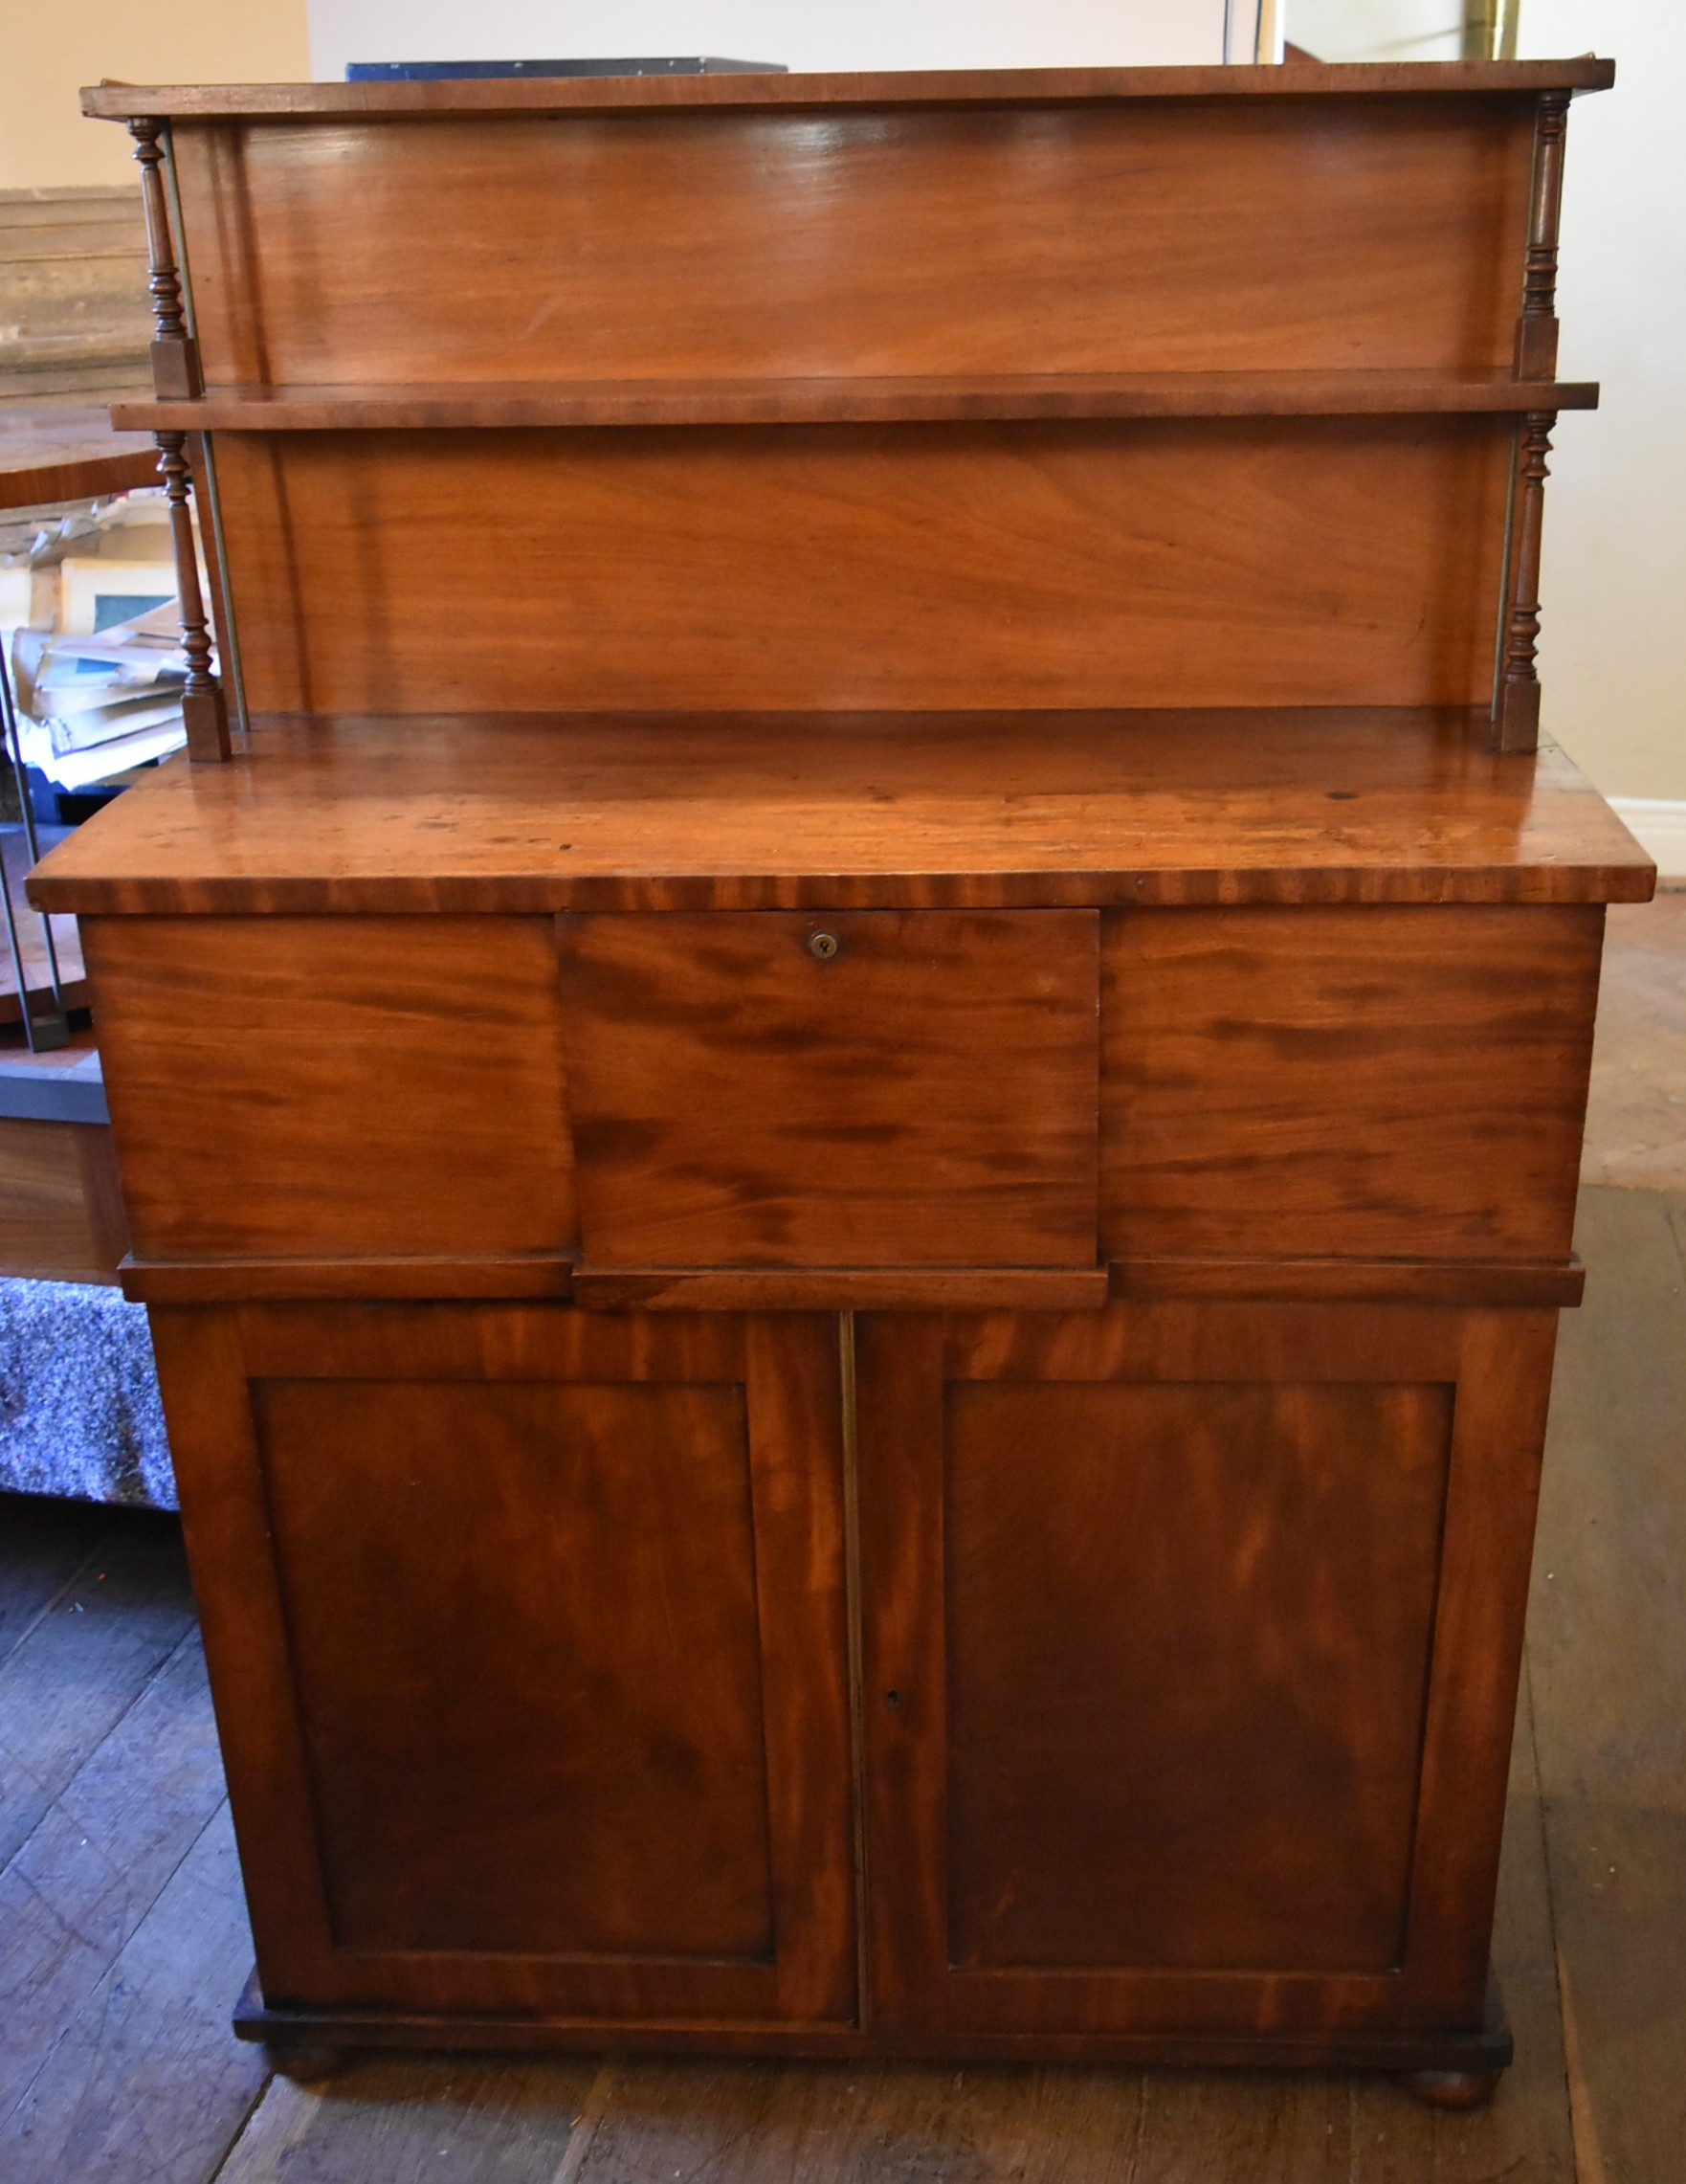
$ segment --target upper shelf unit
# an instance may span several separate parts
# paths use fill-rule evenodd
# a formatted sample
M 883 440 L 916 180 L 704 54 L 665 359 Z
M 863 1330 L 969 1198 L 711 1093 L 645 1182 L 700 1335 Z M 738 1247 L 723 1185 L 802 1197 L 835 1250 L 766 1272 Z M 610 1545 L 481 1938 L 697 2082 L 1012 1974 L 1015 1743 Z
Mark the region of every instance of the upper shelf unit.
M 119 412 L 160 435 L 179 522 L 194 755 L 230 748 L 185 519 L 191 434 L 200 435 L 240 716 L 621 711 L 791 711 L 1211 706 L 1429 706 L 1493 720 L 1502 748 L 1535 746 L 1541 521 L 1553 414 L 1595 403 L 1593 386 L 1558 379 L 1554 269 L 1569 100 L 1612 79 L 1607 62 L 1531 64 L 195 89 L 101 88 L 88 110 L 130 122 L 148 208 L 157 401 Z M 741 426 L 732 433 L 573 429 Z
M 1608 81 L 1608 63 L 1505 66 L 1023 73 L 932 77 L 604 79 L 570 85 L 274 86 L 233 91 L 106 88 L 88 96 L 91 111 L 122 114 L 167 164 L 191 357 L 158 391 L 334 395 L 447 390 L 579 401 L 600 383 L 657 383 L 687 395 L 751 381 L 784 403 L 791 381 L 824 403 L 843 381 L 851 398 L 942 400 L 1165 403 L 1151 409 L 957 410 L 954 414 L 1184 414 L 1281 409 L 1505 407 L 1495 378 L 1551 379 L 1550 343 L 1519 347 L 1518 318 L 1550 319 L 1549 265 L 1532 258 L 1554 203 L 1570 93 Z M 1432 377 L 1406 397 L 1399 374 Z
M 1512 372 L 1281 371 L 1116 374 L 1030 374 L 988 377 L 822 377 L 746 380 L 668 380 L 503 385 L 492 390 L 440 385 L 225 389 L 197 397 L 117 404 L 112 419 L 122 430 L 286 432 L 1092 420 L 1275 416 L 1373 416 L 1552 412 L 1596 408 L 1595 383 L 1518 380 Z

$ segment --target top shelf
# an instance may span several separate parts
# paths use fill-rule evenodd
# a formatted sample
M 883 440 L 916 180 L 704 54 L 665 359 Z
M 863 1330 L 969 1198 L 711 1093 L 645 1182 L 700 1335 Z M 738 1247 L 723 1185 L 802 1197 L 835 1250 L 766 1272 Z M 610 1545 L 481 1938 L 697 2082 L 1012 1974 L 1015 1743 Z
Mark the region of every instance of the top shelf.
M 1141 99 L 1519 93 L 1608 89 L 1615 78 L 1613 62 L 1586 56 L 1559 60 L 915 72 L 551 79 L 458 80 L 403 83 L 138 86 L 109 82 L 81 92 L 82 110 L 96 118 L 315 119 L 433 117 L 477 114 L 551 114 L 675 109 L 802 109 L 871 106 L 1070 105 Z
M 120 430 L 287 432 L 1181 418 L 1283 415 L 1393 415 L 1552 412 L 1597 407 L 1596 383 L 1518 380 L 1508 372 L 1318 371 L 971 376 L 625 380 L 503 384 L 336 386 L 231 389 L 190 398 L 119 403 L 111 414 Z

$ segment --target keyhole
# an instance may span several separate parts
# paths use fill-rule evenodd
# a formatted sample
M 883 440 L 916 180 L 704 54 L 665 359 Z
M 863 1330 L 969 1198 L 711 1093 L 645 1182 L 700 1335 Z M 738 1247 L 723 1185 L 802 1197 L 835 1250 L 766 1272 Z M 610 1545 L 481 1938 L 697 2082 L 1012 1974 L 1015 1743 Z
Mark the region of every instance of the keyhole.
M 840 943 L 835 935 L 826 930 L 811 934 L 808 944 L 810 953 L 818 960 L 824 962 L 832 960 L 839 952 Z
M 898 1709 L 900 1703 L 900 1693 L 896 1690 L 891 1690 L 885 1693 L 885 1705 L 892 1710 Z

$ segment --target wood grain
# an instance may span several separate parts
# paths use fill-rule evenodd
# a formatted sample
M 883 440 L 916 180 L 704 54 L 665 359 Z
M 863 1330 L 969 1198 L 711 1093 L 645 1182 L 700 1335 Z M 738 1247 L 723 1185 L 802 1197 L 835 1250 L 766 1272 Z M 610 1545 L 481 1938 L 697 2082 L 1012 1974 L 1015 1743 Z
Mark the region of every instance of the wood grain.
M 223 1987 L 230 1965 L 247 1947 L 238 1871 L 226 1808 L 219 1808 L 79 2011 L 64 2026 L 47 2060 L 0 2128 L 0 2160 L 9 2184 L 60 2184 L 69 2175 L 122 2177 L 125 2184 L 208 2184 L 261 2090 L 266 2073 L 262 2059 L 228 2037 Z
M 1359 1305 L 1204 1304 L 1134 1305 L 1074 1318 L 865 1319 L 860 1325 L 863 1563 L 877 1573 L 865 1615 L 872 1928 L 884 2029 L 940 2026 L 956 2039 L 1036 2028 L 1047 2038 L 1222 2030 L 1477 2025 L 1504 1791 L 1487 1760 L 1504 1749 L 1515 1695 L 1514 1572 L 1529 1543 L 1552 1318 Z M 1272 1890 L 1255 1891 L 1202 1943 L 1203 1896 L 1176 1914 L 1184 1858 L 1208 1843 L 1221 1897 L 1225 1837 L 1264 1825 L 1269 1802 L 1237 1789 L 1227 1764 L 1238 1735 L 1184 1738 L 1176 1724 L 1253 1678 L 1294 1677 L 1276 1629 L 1312 1646 L 1364 1596 L 1349 1560 L 1368 1538 L 1382 1554 L 1417 1555 L 1417 1587 L 1390 1582 L 1391 1615 L 1417 1599 L 1413 1639 L 1401 1622 L 1344 1655 L 1368 1661 L 1371 1700 L 1349 1688 L 1344 1759 L 1324 1753 L 1304 1821 L 1286 1822 L 1276 1848 L 1285 1860 L 1342 1799 L 1375 1794 L 1412 1874 L 1391 1898 L 1407 1934 L 1393 1972 L 1275 1958 L 1250 1973 L 1231 1955 L 1271 1918 Z M 982 1937 L 1036 1908 L 1032 1827 L 976 1825 L 957 1806 L 968 1790 L 1004 1783 L 1056 1829 L 1106 1809 L 1116 1719 L 1143 1722 L 1156 1719 L 1128 1769 L 1130 1818 L 1187 1796 L 1208 1832 L 1178 1825 L 1155 1860 L 1115 1859 L 1116 1828 L 1103 1827 L 1059 1870 L 1089 1918 L 1056 1929 L 1074 1963 L 1048 1957 L 987 1962 Z M 1128 1462 L 1100 1470 L 1063 1515 L 1056 1501 L 1032 1519 L 1012 1490 L 1028 1569 L 1014 1574 L 987 1551 L 992 1519 L 977 1500 L 970 1527 L 953 1528 L 968 1452 L 1048 1483 L 1111 1443 L 1117 1426 L 1049 1427 L 1031 1417 L 1117 1400 L 1116 1418 L 1159 1415 L 1182 1453 L 1151 1521 L 1077 1522 L 1133 1491 L 1137 1465 L 1154 1466 L 1155 1426 L 1127 1436 Z M 1359 1495 L 1369 1516 L 1253 1523 L 1273 1429 L 1221 1432 L 1225 1404 L 1259 1402 L 1306 1426 L 1294 1388 L 1315 1383 L 1330 1404 L 1389 1404 L 1404 1437 L 1375 1471 L 1376 1432 L 1332 1433 L 1317 1493 Z M 1225 1495 L 1196 1497 L 1187 1523 L 1235 1528 L 1237 1570 L 1227 1581 L 1186 1586 L 1186 1554 L 1154 1575 L 1166 1524 L 1207 1460 L 1240 1466 Z M 1273 1556 L 1311 1558 L 1288 1587 L 1296 1616 L 1248 1620 L 1236 1662 L 1221 1677 L 1185 1673 L 1220 1633 L 1238 1576 L 1269 1586 Z M 1031 1754 L 1068 1767 L 1061 1724 L 1092 1725 L 1103 1760 L 1042 1809 Z M 1372 1706 L 1375 1689 L 1409 1659 L 1430 1666 L 1426 1699 Z M 1111 1679 L 1096 1674 L 1113 1634 L 1139 1612 L 1149 1620 Z M 965 1407 L 1000 1401 L 1001 1437 L 964 1441 Z M 957 1559 L 957 1539 L 984 1543 L 990 1610 Z M 1025 1647 L 991 1628 L 1004 1597 L 1023 1602 Z M 1273 1767 L 1315 1717 L 1301 1710 L 1273 1734 Z M 1052 1665 L 1038 1705 L 1024 1683 L 1050 1642 Z M 1438 1580 L 1440 1487 L 1445 1479 L 1452 1541 Z M 1162 1674 L 1137 1679 L 1143 1644 L 1167 1647 Z M 1341 1682 L 1319 1670 L 1300 1690 L 1329 1702 Z M 1085 1961 L 1085 1931 L 1113 1938 L 1110 1959 Z M 1322 1947 L 1324 1921 L 1298 1926 L 1299 1950 Z M 1100 1572 L 1121 1555 L 1133 1581 L 1108 1586 Z M 1003 1720 L 978 1719 L 976 1701 L 996 1693 Z M 1002 1861 L 1027 1856 L 1022 1894 Z M 1340 1864 L 1324 1857 L 1315 1884 L 1332 1886 Z M 1371 1738 L 1399 1734 L 1387 1764 Z M 956 1925 L 982 1960 L 968 1970 Z M 1061 1628 L 1067 1599 L 1090 1604 Z M 1257 1844 L 1234 1867 L 1258 1870 Z M 1454 1415 L 1450 1474 L 1444 1425 Z
M 111 1284 L 126 1247 L 120 1200 L 113 1204 L 115 1183 L 108 1130 L 99 1125 L 0 1117 L 0 1272 L 9 1277 Z
M 156 450 L 149 439 L 128 431 L 115 436 L 107 410 L 91 403 L 85 407 L 56 402 L 0 404 L 0 509 L 37 506 L 61 501 L 121 492 L 157 485 Z
M 159 1311 L 161 1382 L 189 1518 L 232 1789 L 254 1883 L 254 1921 L 267 1991 L 322 2004 L 369 1997 L 427 2009 L 566 2010 L 586 2019 L 846 2020 L 854 1999 L 833 1338 L 813 1321 L 595 1320 L 552 1308 L 271 1306 L 244 1313 Z M 669 1876 L 659 1898 L 642 1886 L 654 1863 Z
M 430 1381 L 418 1356 L 415 1378 L 400 1382 L 266 1378 L 252 1391 L 336 1947 L 365 1954 L 427 1951 L 770 1961 L 772 1918 L 746 1425 L 741 1390 L 710 1387 L 493 1386 Z M 627 1615 L 643 1598 L 661 1612 Z
M 1098 1308 L 1108 1299 L 1108 1270 L 1102 1267 L 788 1268 L 634 1268 L 611 1271 L 583 1265 L 574 1272 L 570 1293 L 582 1308 L 596 1310 L 813 1310 L 832 1311 L 909 1309 L 917 1311 L 976 1309 L 1071 1310 Z
M 948 1964 L 965 1973 L 1083 1968 L 1384 1972 L 1400 1964 L 1452 1407 L 1446 1386 L 1060 1387 L 1022 1381 L 947 1389 L 944 1444 Z
M 1110 1257 L 1288 1255 L 1564 1260 L 1569 1248 L 1592 1035 L 1602 922 L 1597 909 L 1425 908 L 1186 910 L 1110 917 L 1103 936 L 1103 1244 Z
M 1511 439 L 1505 419 L 1451 415 L 1434 418 L 1253 418 L 1120 423 L 800 426 L 583 432 L 231 435 L 216 438 L 218 484 L 248 706 L 254 711 L 814 710 L 1135 706 L 1486 704 L 1490 698 Z M 496 527 L 497 550 L 474 543 L 474 510 Z
M 556 1251 L 568 1241 L 572 1217 L 556 1016 L 555 951 L 547 924 L 451 918 L 427 921 L 113 921 L 86 928 L 113 1123 L 136 1250 L 143 1257 L 293 1256 Z
M 115 425 L 147 432 L 309 432 L 363 430 L 493 430 L 581 427 L 918 422 L 1264 415 L 1416 415 L 1595 408 L 1599 390 L 1590 382 L 1520 383 L 1509 371 L 1331 369 L 1322 371 L 1029 372 L 1019 375 L 823 376 L 509 383 L 491 390 L 478 384 L 225 389 L 190 401 L 128 401 L 112 405 Z
M 160 1515 L 112 1533 L 101 1555 L 52 1600 L 39 1623 L 0 1663 L 0 1706 L 5 1720 L 0 1756 L 0 1865 L 28 1839 L 55 1800 L 189 1632 L 193 1616 L 181 1580 L 181 1546 L 170 1522 Z
M 564 1015 L 584 1259 L 593 1270 L 658 1266 L 1092 1267 L 1096 1264 L 1097 921 L 1092 913 L 849 913 L 827 923 L 778 913 L 562 920 Z
M 0 2039 L 0 2117 L 27 2087 L 100 1984 L 225 1798 L 202 1655 L 191 1630 L 94 1750 L 0 1874 L 0 1991 L 8 1999 Z M 130 1603 L 119 1602 L 113 1620 L 123 1619 Z
M 1371 710 L 936 715 L 499 717 L 260 724 L 251 758 L 215 770 L 166 765 L 54 849 L 30 880 L 33 901 L 84 913 L 508 912 L 1005 906 L 1646 901 L 1655 884 L 1653 864 L 1561 750 L 1506 757 L 1484 749 L 1485 715 Z
M 217 2177 L 216 2184 L 277 2184 L 278 2178 L 304 2172 L 318 2184 L 388 2184 L 399 2176 L 474 2179 L 482 2184 L 574 2184 L 564 2164 L 574 2123 L 588 2098 L 597 2065 L 575 2058 L 512 2063 L 499 2059 L 446 2066 L 407 2057 L 363 2060 L 321 2088 L 274 2078 Z
M 582 112 L 565 127 L 506 103 L 499 123 L 401 107 L 176 128 L 174 139 L 203 370 L 208 386 L 982 372 L 1508 367 L 1528 227 L 1534 101 L 1510 90 L 1469 96 L 1431 78 L 1414 99 L 1237 99 L 1222 109 L 1164 97 L 1124 104 L 1027 97 L 998 76 L 993 107 L 963 105 L 965 78 L 931 78 L 954 102 L 908 99 L 917 77 L 889 80 L 899 98 L 771 100 L 719 112 L 720 94 L 664 100 L 659 126 Z M 388 247 L 426 206 L 427 252 Z

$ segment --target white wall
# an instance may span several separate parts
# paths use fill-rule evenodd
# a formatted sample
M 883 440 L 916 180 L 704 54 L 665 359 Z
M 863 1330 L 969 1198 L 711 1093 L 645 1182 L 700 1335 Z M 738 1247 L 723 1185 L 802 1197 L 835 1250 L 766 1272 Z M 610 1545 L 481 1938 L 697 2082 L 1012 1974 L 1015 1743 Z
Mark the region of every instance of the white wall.
M 1462 0 L 1286 0 L 1286 36 L 1319 59 L 1339 62 L 1360 59 L 1416 61 L 1457 59 L 1462 52 Z
M 1573 101 L 1568 134 L 1559 308 L 1564 322 L 1561 367 L 1564 375 L 1599 378 L 1605 390 L 1598 413 L 1562 418 L 1546 499 L 1541 652 L 1544 724 L 1611 796 L 1686 800 L 1686 132 L 1679 122 L 1679 85 L 1686 71 L 1686 11 L 1670 0 L 1521 0 L 1521 51 L 1540 56 L 1595 50 L 1617 58 L 1615 89 Z
M 703 53 L 781 62 L 801 71 L 1080 65 L 1168 64 L 1221 61 L 1224 0 L 850 0 L 828 6 L 784 0 L 490 0 L 469 7 L 460 0 L 309 0 L 311 61 L 318 78 L 340 78 L 347 61 L 512 57 L 616 57 Z
M 1677 838 L 1686 838 L 1686 418 L 1681 359 L 1686 353 L 1686 131 L 1679 123 L 1677 87 L 1686 70 L 1686 9 L 1674 0 L 1520 0 L 1520 55 L 1545 58 L 1594 51 L 1617 58 L 1615 90 L 1575 100 L 1569 126 L 1559 293 L 1563 375 L 1602 381 L 1602 411 L 1561 418 L 1546 501 L 1541 650 L 1544 725 L 1611 797 L 1643 800 L 1628 816 L 1677 873 L 1686 870 Z M 1459 10 L 1448 0 L 1287 0 L 1287 35 L 1325 58 L 1405 58 L 1397 41 Z M 1642 808 L 1655 799 L 1676 808 L 1657 813 Z

